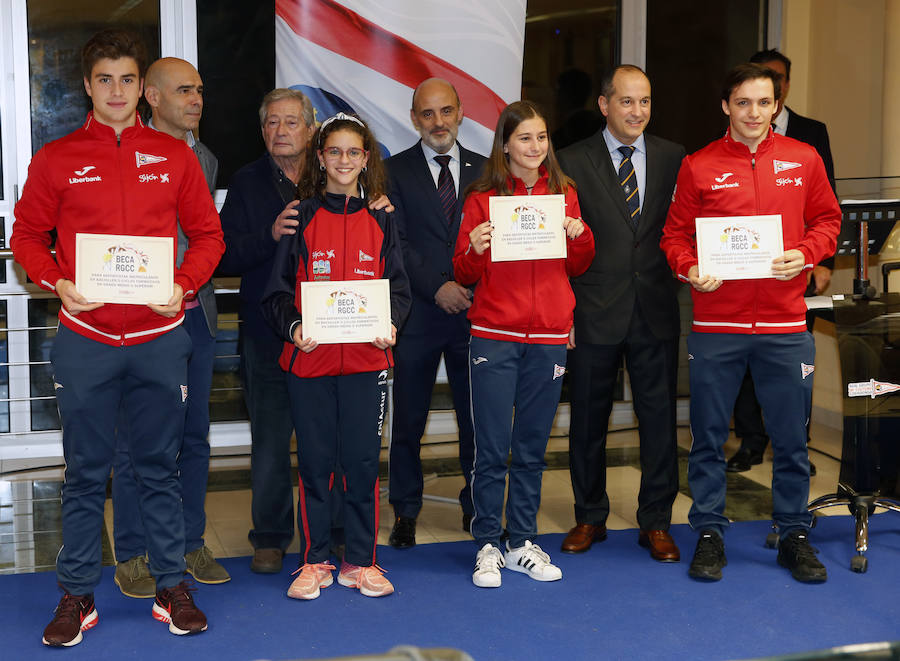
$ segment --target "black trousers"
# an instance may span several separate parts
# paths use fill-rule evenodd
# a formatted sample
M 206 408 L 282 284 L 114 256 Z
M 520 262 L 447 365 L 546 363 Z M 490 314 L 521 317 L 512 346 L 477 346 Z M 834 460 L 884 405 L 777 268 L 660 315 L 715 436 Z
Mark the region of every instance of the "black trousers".
M 401 334 L 393 353 L 395 362 L 394 373 L 392 434 L 390 452 L 389 500 L 397 515 L 416 519 L 422 506 L 423 492 L 423 476 L 420 455 L 420 446 L 427 420 L 435 380 L 442 354 L 452 394 L 459 433 L 459 461 L 465 484 L 458 495 L 463 512 L 471 514 L 473 509 L 470 485 L 474 454 L 473 426 L 471 414 L 468 365 L 469 337 L 467 325 L 458 323 L 454 320 L 432 334 Z
M 570 468 L 575 500 L 576 522 L 596 525 L 605 524 L 609 511 L 609 501 L 606 489 L 606 450 L 607 432 L 620 360 L 624 356 L 632 388 L 634 409 L 639 422 L 641 481 L 638 501 L 637 520 L 642 530 L 668 530 L 673 503 L 678 491 L 678 475 L 676 429 L 676 390 L 678 338 L 659 340 L 654 335 L 636 304 L 629 331 L 622 343 L 614 345 L 589 344 L 578 340 L 576 327 L 576 347 L 569 358 L 571 412 L 570 435 Z

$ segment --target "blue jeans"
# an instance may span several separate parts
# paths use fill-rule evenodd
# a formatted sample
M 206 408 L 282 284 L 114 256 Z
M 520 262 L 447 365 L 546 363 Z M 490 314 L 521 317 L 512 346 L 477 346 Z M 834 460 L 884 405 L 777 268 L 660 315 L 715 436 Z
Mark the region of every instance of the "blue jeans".
M 749 367 L 773 447 L 773 518 L 782 537 L 793 530 L 810 528 L 812 518 L 807 509 L 809 490 L 809 468 L 806 427 L 811 405 L 815 348 L 811 335 L 805 331 L 796 333 L 751 335 L 716 333 L 691 333 L 688 339 L 690 378 L 690 416 L 693 441 L 690 452 L 688 476 L 693 502 L 689 515 L 690 525 L 696 530 L 711 528 L 723 534 L 730 523 L 724 514 L 726 494 L 726 464 L 723 450 L 735 401 L 743 379 Z
M 184 523 L 176 459 L 182 443 L 186 404 L 182 389 L 187 385 L 187 362 L 191 349 L 190 337 L 181 326 L 151 341 L 127 347 L 105 345 L 82 336 L 60 325 L 50 354 L 62 427 L 66 469 L 62 495 L 63 546 L 57 558 L 57 574 L 60 585 L 73 595 L 91 594 L 101 578 L 101 538 L 107 482 L 116 447 L 116 426 L 124 422 L 129 452 L 139 487 L 140 509 L 148 547 L 150 570 L 161 590 L 181 583 L 184 571 Z
M 215 338 L 210 334 L 202 308 L 196 307 L 185 311 L 183 326 L 190 336 L 192 348 L 187 367 L 188 398 L 186 404 L 183 441 L 178 456 L 178 464 L 184 518 L 185 538 L 185 554 L 204 546 L 203 536 L 206 524 L 205 501 L 209 467 L 210 449 L 208 437 L 210 424 L 209 403 L 215 354 Z M 117 444 L 113 470 L 114 542 L 116 559 L 121 562 L 146 553 L 147 547 L 140 509 L 139 486 L 132 466 L 128 442 L 124 435 L 127 425 L 120 424 L 117 431 Z
M 507 474 L 509 478 L 506 519 L 510 547 L 517 548 L 537 535 L 536 515 L 539 509 L 547 443 L 559 402 L 566 359 L 566 345 L 546 345 L 509 342 L 471 337 L 469 365 L 472 395 L 472 411 L 475 434 L 475 456 L 471 482 L 474 511 L 471 531 L 479 548 L 488 543 L 500 547 L 503 505 Z M 506 465 L 511 452 L 511 464 Z

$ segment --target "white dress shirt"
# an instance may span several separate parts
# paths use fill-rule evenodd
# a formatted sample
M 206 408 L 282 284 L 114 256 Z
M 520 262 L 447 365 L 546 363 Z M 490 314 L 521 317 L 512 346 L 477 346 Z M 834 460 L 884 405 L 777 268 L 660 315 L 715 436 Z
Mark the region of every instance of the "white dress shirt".
M 449 155 L 451 158 L 449 165 L 450 172 L 453 177 L 457 198 L 459 197 L 460 169 L 460 153 L 458 143 L 454 142 L 453 147 L 444 155 Z M 423 142 L 420 143 L 434 181 L 436 189 L 438 186 L 438 180 L 441 168 L 440 164 L 433 157 L 441 155 Z

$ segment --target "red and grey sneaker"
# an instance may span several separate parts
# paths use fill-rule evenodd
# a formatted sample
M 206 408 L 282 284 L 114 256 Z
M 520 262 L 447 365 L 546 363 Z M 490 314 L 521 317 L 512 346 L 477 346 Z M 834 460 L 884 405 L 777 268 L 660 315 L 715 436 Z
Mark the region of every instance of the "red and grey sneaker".
M 191 593 L 196 589 L 188 586 L 185 580 L 173 587 L 157 591 L 152 611 L 153 617 L 158 621 L 169 624 L 169 631 L 176 635 L 183 635 L 202 632 L 208 628 L 206 615 L 195 606 Z
M 66 592 L 56 608 L 54 618 L 47 626 L 44 631 L 42 640 L 43 644 L 51 646 L 74 646 L 82 641 L 82 632 L 94 627 L 98 621 L 98 614 L 95 608 L 93 594 L 81 595 L 72 595 Z

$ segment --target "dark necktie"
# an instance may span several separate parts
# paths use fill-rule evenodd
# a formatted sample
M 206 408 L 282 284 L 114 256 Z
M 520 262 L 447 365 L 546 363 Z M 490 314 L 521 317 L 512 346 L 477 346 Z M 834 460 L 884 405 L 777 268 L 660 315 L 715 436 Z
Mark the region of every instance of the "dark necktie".
M 457 204 L 457 198 L 455 185 L 452 174 L 449 168 L 451 156 L 447 155 L 438 155 L 433 158 L 440 166 L 437 191 L 448 225 L 453 223 L 455 216 Z
M 626 203 L 630 216 L 632 225 L 636 226 L 640 216 L 640 198 L 638 190 L 637 179 L 632 160 L 632 156 L 635 149 L 633 146 L 623 146 L 618 148 L 623 158 L 618 170 L 618 175 L 619 181 L 625 195 Z

